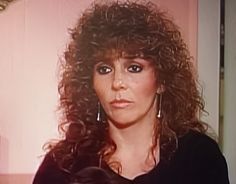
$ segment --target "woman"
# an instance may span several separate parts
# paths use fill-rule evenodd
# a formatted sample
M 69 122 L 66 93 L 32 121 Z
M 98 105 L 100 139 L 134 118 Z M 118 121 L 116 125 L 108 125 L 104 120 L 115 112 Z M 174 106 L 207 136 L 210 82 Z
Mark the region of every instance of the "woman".
M 189 53 L 186 46 L 176 25 L 162 12 L 151 3 L 139 4 L 128 1 L 94 4 L 91 8 L 86 10 L 71 33 L 72 40 L 65 54 L 65 59 L 62 65 L 62 76 L 59 84 L 60 102 L 60 108 L 63 114 L 62 121 L 60 125 L 64 138 L 56 144 L 50 144 L 49 151 L 35 176 L 34 184 L 47 184 L 52 183 L 63 184 L 68 183 L 75 173 L 87 167 L 95 166 L 103 168 L 113 180 L 119 183 L 159 183 L 163 184 L 172 183 L 190 184 L 195 183 L 207 184 L 214 183 L 225 184 L 229 183 L 226 162 L 215 141 L 205 135 L 208 127 L 198 119 L 198 114 L 204 111 L 203 101 L 197 88 L 194 71 Z

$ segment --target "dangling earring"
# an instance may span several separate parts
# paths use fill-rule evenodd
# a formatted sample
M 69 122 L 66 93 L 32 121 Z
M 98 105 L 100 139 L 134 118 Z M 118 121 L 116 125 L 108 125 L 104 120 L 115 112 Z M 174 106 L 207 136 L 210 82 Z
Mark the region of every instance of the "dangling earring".
M 97 112 L 97 119 L 96 117 L 97 122 L 101 122 L 101 105 L 99 101 L 98 100 L 97 109 L 98 107 Z
M 156 95 L 158 95 L 158 110 L 157 117 L 159 120 L 162 116 L 162 93 Z

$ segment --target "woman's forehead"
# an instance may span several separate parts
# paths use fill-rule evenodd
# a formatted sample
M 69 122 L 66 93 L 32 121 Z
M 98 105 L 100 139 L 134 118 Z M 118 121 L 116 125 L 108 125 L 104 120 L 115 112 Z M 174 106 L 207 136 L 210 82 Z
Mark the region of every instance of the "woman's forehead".
M 101 50 L 97 52 L 94 56 L 95 60 L 100 61 L 98 60 L 103 60 L 108 62 L 109 61 L 113 61 L 118 59 L 121 58 L 133 59 L 136 58 L 144 58 L 144 54 L 141 52 L 137 50 L 133 50 L 127 49 L 129 50 L 118 49 L 110 48 L 112 49 Z

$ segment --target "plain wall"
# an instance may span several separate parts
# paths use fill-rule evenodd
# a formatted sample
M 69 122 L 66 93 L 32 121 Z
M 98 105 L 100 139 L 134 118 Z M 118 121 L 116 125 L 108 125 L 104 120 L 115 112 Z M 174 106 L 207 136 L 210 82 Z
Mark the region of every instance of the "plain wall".
M 0 57 L 0 84 L 1 88 L 0 93 L 0 148 L 0 173 L 33 173 L 38 166 L 41 159 L 40 156 L 43 154 L 42 147 L 48 140 L 57 136 L 57 119 L 55 115 L 58 95 L 57 92 L 57 68 L 58 58 L 62 53 L 68 37 L 67 28 L 71 27 L 78 15 L 78 1 L 74 1 L 64 0 L 59 3 L 55 0 L 21 0 L 13 2 L 5 11 L 0 13 L 0 23 L 1 27 L 0 32 L 0 48 L 1 52 Z M 89 4 L 85 1 L 80 4 L 80 8 Z
M 219 136 L 219 106 L 220 72 L 220 0 L 198 0 L 198 42 L 197 46 L 198 50 L 197 54 L 198 58 L 198 67 L 199 81 L 203 89 L 203 97 L 205 100 L 205 108 L 209 115 L 203 113 L 202 120 L 211 125 L 215 134 Z
M 231 184 L 236 184 L 236 145 L 235 141 L 236 127 L 236 96 L 235 98 L 236 90 L 236 36 L 235 32 L 236 28 L 236 0 L 226 0 L 225 3 L 225 52 L 224 85 L 224 101 L 223 110 L 224 114 L 223 119 L 223 151 L 228 161 L 229 173 Z
M 5 11 L 0 13 L 0 23 L 1 27 L 0 32 L 0 48 L 1 52 L 0 57 L 0 139 L 0 174 L 34 173 L 37 169 L 43 157 L 44 152 L 41 147 L 49 140 L 58 137 L 57 130 L 57 117 L 56 112 L 58 96 L 57 91 L 57 72 L 58 58 L 62 55 L 68 41 L 69 37 L 67 29 L 73 27 L 74 23 L 81 13 L 81 9 L 86 8 L 92 0 L 19 0 L 12 3 Z M 159 0 L 159 5 L 164 9 L 168 10 L 170 14 L 174 17 L 176 23 L 180 26 L 184 37 L 189 46 L 192 55 L 196 58 L 197 22 L 197 0 Z

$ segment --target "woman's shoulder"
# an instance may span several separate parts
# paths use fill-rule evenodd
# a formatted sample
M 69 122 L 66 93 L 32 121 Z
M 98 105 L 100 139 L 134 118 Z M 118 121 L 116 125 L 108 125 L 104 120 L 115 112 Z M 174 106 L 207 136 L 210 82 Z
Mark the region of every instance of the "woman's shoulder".
M 185 135 L 179 138 L 178 144 L 178 148 L 176 152 L 172 163 L 174 167 L 178 170 L 184 170 L 186 174 L 187 172 L 189 177 L 192 176 L 201 183 L 214 183 L 218 184 L 219 183 L 228 183 L 228 173 L 227 164 L 225 158 L 222 153 L 217 143 L 214 139 L 207 135 L 199 132 L 194 131 L 190 131 Z
M 51 183 L 63 184 L 68 183 L 70 179 L 70 174 L 60 168 L 54 158 L 52 153 L 50 152 L 46 154 L 34 177 L 33 184 L 53 184 Z
M 69 183 L 69 182 L 74 175 L 74 173 L 75 173 L 84 168 L 93 166 L 97 166 L 99 162 L 97 155 L 91 154 L 80 156 L 73 158 L 73 160 L 70 166 L 69 165 L 66 167 L 70 169 L 62 169 L 59 165 L 57 161 L 61 159 L 56 159 L 56 158 L 53 151 L 51 151 L 46 154 L 44 158 L 35 175 L 34 179 L 33 184 L 50 184 L 54 183 L 59 184 L 65 184 Z
M 177 152 L 178 154 L 182 154 L 186 157 L 194 157 L 196 161 L 197 158 L 208 161 L 212 160 L 214 158 L 220 159 L 224 159 L 223 155 L 221 151 L 217 142 L 212 138 L 208 135 L 195 131 L 189 131 L 188 133 L 183 136 L 179 138 L 178 143 L 178 147 Z
M 179 138 L 179 146 L 185 146 L 196 147 L 201 146 L 199 147 L 206 146 L 208 147 L 206 148 L 213 148 L 213 147 L 218 149 L 219 148 L 218 144 L 215 139 L 214 139 L 208 135 L 207 134 L 192 130 L 187 133 Z

